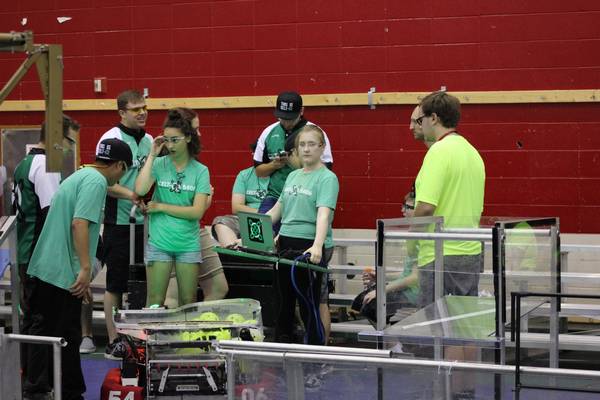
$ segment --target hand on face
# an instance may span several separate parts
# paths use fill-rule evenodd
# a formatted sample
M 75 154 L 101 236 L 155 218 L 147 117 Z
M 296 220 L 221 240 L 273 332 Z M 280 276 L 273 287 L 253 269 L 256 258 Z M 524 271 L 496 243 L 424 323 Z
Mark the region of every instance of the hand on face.
M 154 156 L 158 156 L 165 145 L 164 137 L 162 136 L 158 136 L 153 140 L 152 147 L 151 151 Z

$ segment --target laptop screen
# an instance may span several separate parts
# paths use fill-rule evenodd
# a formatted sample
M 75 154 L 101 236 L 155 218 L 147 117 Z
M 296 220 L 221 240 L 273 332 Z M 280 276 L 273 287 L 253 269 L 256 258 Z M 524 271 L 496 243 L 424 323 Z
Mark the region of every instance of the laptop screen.
M 256 213 L 238 212 L 237 214 L 239 218 L 241 241 L 242 239 L 242 246 L 254 250 L 265 252 L 274 252 L 275 247 L 274 243 L 271 217 L 267 215 Z

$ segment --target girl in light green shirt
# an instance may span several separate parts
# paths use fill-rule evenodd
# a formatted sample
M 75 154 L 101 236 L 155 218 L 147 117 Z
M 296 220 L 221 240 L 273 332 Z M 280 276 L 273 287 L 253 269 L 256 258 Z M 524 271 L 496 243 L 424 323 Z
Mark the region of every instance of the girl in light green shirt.
M 164 305 L 171 270 L 174 263 L 177 279 L 179 305 L 196 302 L 199 268 L 202 258 L 200 248 L 199 222 L 208 206 L 208 197 L 211 192 L 208 168 L 195 159 L 200 149 L 199 136 L 189 120 L 177 109 L 171 109 L 163 126 L 163 134 L 154 140 L 150 154 L 136 181 L 136 194 L 143 196 L 156 184 L 152 200 L 147 204 L 147 212 L 150 217 L 150 228 L 148 244 L 146 252 L 147 262 L 147 305 Z M 162 149 L 166 149 L 167 155 L 157 158 Z
M 331 227 L 339 189 L 337 176 L 325 166 L 321 160 L 325 144 L 323 132 L 316 125 L 306 125 L 297 136 L 295 149 L 302 163 L 302 167 L 290 173 L 286 181 L 279 199 L 275 205 L 267 214 L 271 215 L 273 222 L 282 221 L 279 238 L 279 250 L 282 257 L 293 258 L 305 253 L 311 263 L 326 267 L 332 254 L 333 244 Z M 278 315 L 276 319 L 275 338 L 277 342 L 289 342 L 293 336 L 293 318 L 296 300 L 298 300 L 303 321 L 306 328 L 305 344 L 325 344 L 326 334 L 320 316 L 319 309 L 322 279 L 326 279 L 322 273 L 302 268 L 293 269 L 280 267 L 277 271 Z

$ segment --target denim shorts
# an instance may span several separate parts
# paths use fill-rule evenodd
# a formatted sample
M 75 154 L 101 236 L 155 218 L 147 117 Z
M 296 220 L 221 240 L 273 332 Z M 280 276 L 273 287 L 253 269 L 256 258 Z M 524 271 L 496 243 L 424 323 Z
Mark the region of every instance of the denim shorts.
M 147 265 L 152 262 L 166 262 L 187 263 L 191 264 L 196 263 L 202 263 L 202 258 L 201 251 L 187 252 L 177 252 L 163 251 L 148 243 L 146 250 L 146 261 Z

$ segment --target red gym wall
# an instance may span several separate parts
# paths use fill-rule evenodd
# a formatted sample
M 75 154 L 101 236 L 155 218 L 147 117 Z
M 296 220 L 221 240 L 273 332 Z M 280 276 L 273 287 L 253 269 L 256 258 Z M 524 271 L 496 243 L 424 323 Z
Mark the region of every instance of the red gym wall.
M 485 91 L 599 88 L 600 72 L 600 4 L 597 0 L 499 1 L 461 0 L 406 1 L 392 0 L 260 0 L 180 2 L 173 0 L 134 2 L 130 0 L 17 0 L 0 2 L 0 32 L 33 30 L 36 43 L 61 43 L 64 47 L 64 99 L 113 98 L 126 88 L 148 88 L 151 98 L 273 95 L 282 90 L 295 89 L 304 94 L 367 92 L 373 85 L 378 92 L 433 91 L 445 85 L 449 91 Z M 563 232 L 599 232 L 600 220 L 600 114 L 597 103 L 563 104 L 464 105 L 460 130 L 482 153 L 488 174 L 484 214 L 507 216 L 560 216 Z M 411 106 L 310 107 L 305 115 L 328 131 L 334 152 L 334 169 L 340 179 L 340 195 L 334 226 L 340 228 L 374 228 L 376 218 L 401 216 L 400 205 L 419 168 L 425 150 L 413 140 L 407 128 Z M 210 169 L 217 198 L 205 220 L 229 211 L 228 200 L 235 173 L 252 163 L 248 146 L 273 119 L 269 108 L 238 110 L 200 110 L 204 151 L 200 158 Z M 81 148 L 82 162 L 92 161 L 94 145 L 102 133 L 117 122 L 117 111 L 71 112 L 82 124 Z M 9 100 L 42 99 L 36 75 L 31 72 L 13 92 Z M 43 114 L 28 112 L 0 112 L 0 125 L 40 124 Z M 23 54 L 0 53 L 0 84 L 5 82 L 23 58 Z M 165 111 L 151 111 L 148 130 L 153 134 L 159 133 Z M 93 94 L 93 77 L 108 77 L 107 94 Z M 60 24 L 56 18 L 65 16 L 73 19 Z

